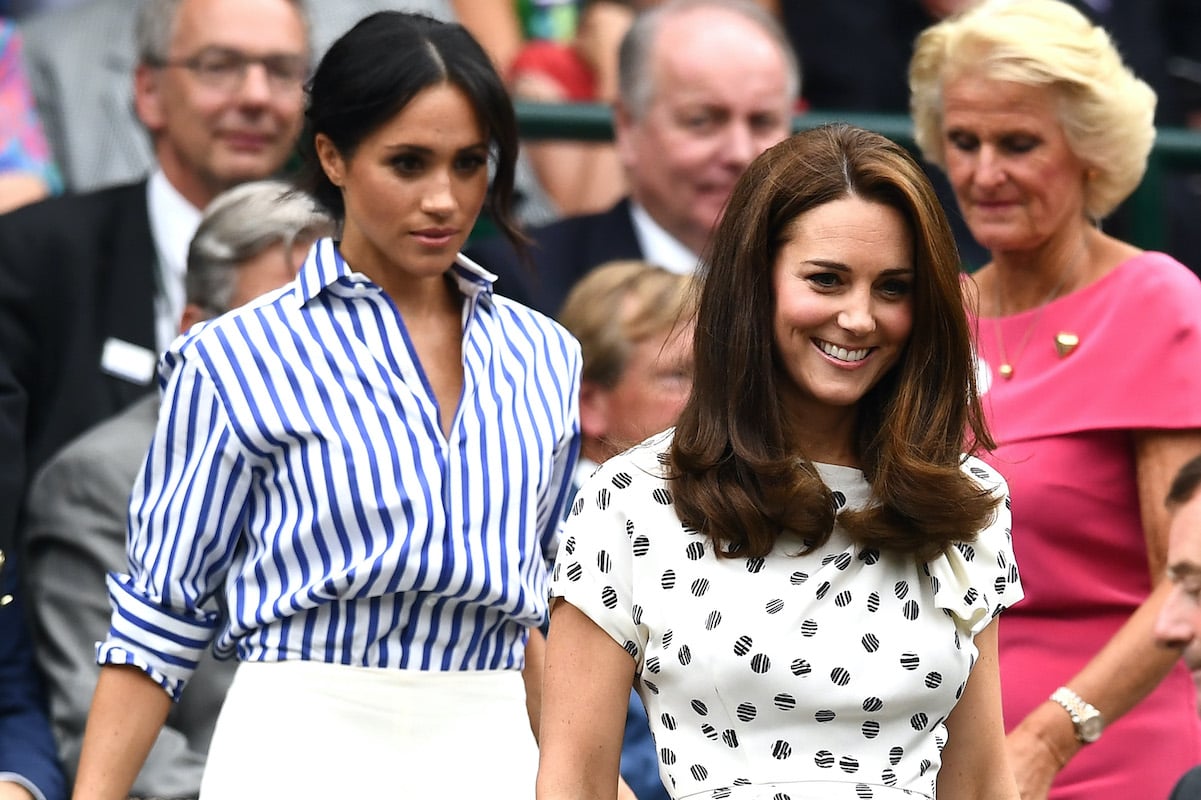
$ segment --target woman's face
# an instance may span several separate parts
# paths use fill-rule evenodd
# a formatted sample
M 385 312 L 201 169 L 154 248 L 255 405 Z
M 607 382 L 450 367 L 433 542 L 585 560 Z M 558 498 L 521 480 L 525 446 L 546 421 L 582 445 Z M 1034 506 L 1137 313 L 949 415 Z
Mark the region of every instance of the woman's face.
M 779 362 L 792 385 L 787 403 L 791 413 L 816 421 L 831 420 L 830 410 L 851 411 L 898 361 L 909 338 L 913 315 L 914 251 L 911 231 L 905 218 L 893 207 L 850 196 L 807 210 L 792 221 L 786 230 L 787 240 L 778 253 L 773 270 L 774 317 L 773 336 Z
M 379 282 L 384 278 L 421 278 L 439 276 L 448 269 L 472 229 L 484 202 L 488 180 L 488 141 L 468 97 L 455 85 L 444 83 L 424 88 L 397 114 L 365 138 L 349 159 L 344 158 L 326 136 L 317 136 L 317 149 L 328 177 L 342 190 L 345 208 L 341 253 L 353 267 Z
M 948 175 L 965 220 L 977 241 L 992 252 L 1033 250 L 1070 226 L 1085 223 L 1084 196 L 1086 166 L 1071 150 L 1059 120 L 1056 95 L 1050 88 L 1034 87 L 968 75 L 950 80 L 944 87 L 943 132 Z

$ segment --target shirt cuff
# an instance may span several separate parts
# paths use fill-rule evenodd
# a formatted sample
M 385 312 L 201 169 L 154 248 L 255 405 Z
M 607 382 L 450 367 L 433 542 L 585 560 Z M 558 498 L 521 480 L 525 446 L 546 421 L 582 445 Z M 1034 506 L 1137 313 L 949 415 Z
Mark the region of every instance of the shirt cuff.
M 14 783 L 21 786 L 30 792 L 36 800 L 46 800 L 44 793 L 35 785 L 23 776 L 19 774 L 10 772 L 0 772 L 0 783 L 5 782 Z

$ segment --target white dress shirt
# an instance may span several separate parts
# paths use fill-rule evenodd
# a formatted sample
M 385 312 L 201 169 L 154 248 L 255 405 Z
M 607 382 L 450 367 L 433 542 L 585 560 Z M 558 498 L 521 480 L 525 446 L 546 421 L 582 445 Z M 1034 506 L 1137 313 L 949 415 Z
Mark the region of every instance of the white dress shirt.
M 150 175 L 147 186 L 149 222 L 157 257 L 155 317 L 156 325 L 156 341 L 158 352 L 165 352 L 177 335 L 185 302 L 185 280 L 187 256 L 190 243 L 201 221 L 202 210 L 196 208 L 173 187 L 160 168 Z

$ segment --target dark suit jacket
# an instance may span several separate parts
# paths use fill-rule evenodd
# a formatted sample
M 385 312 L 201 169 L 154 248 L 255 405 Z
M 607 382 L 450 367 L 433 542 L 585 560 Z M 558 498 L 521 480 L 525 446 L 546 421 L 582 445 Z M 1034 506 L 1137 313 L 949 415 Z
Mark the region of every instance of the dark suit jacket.
M 104 373 L 101 368 L 101 352 L 110 337 L 156 352 L 154 312 L 157 258 L 149 225 L 145 181 L 80 195 L 55 198 L 0 216 L 0 549 L 20 551 L 12 546 L 26 487 L 32 473 L 60 447 L 90 426 L 116 413 L 153 388 L 153 383 L 136 383 Z
M 9 566 L 0 576 L 0 595 L 13 594 L 17 600 L 0 609 L 0 774 L 16 775 L 37 787 L 48 800 L 64 800 L 66 793 L 64 781 L 56 759 L 55 746 L 41 699 L 40 688 L 33 658 L 33 646 L 26 626 L 15 568 Z
M 494 237 L 468 247 L 464 254 L 498 276 L 496 291 L 552 317 L 556 316 L 570 288 L 589 270 L 607 261 L 621 259 L 638 259 L 643 257 L 633 226 L 628 199 L 624 199 L 611 209 L 601 213 L 564 218 L 548 225 L 531 229 L 528 233 L 532 241 L 530 252 L 533 269 L 520 262 L 512 246 L 502 237 Z

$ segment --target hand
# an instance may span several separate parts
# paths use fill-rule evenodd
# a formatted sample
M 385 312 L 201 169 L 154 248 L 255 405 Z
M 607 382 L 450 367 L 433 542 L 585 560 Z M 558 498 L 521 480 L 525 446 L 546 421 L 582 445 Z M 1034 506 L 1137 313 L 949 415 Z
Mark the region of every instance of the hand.
M 22 786 L 14 782 L 4 781 L 0 781 L 0 800 L 35 800 L 34 796 L 26 789 Z
M 1006 736 L 1006 746 L 1009 764 L 1016 779 L 1022 800 L 1047 800 L 1051 785 L 1064 762 L 1058 754 L 1053 751 L 1048 743 L 1036 733 L 1031 718 L 1027 718 Z

